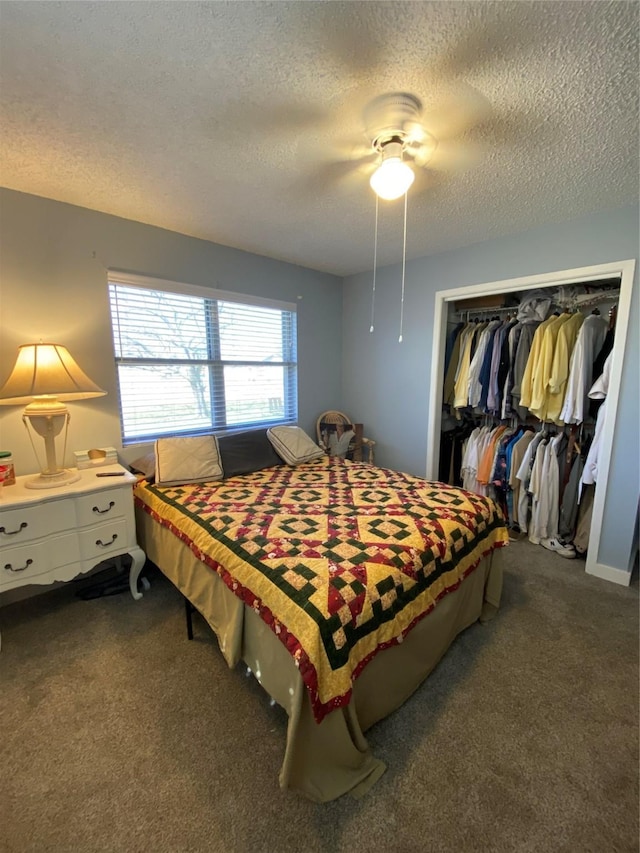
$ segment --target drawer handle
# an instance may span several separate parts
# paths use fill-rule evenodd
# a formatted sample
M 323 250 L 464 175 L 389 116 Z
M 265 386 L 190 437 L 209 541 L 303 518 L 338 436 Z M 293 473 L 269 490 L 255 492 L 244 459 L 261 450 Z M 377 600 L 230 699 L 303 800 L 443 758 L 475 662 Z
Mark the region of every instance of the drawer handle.
M 5 564 L 4 569 L 13 572 L 19 572 L 23 571 L 29 567 L 33 562 L 33 560 L 29 558 L 24 566 L 18 568 L 14 568 L 11 564 Z
M 119 537 L 114 533 L 111 540 L 108 542 L 103 542 L 100 540 L 96 540 L 96 545 L 99 546 L 104 547 L 108 547 L 115 542 L 115 540 Z
M 0 527 L 0 533 L 7 535 L 14 535 L 20 532 L 28 526 L 28 522 L 21 522 L 18 528 L 14 530 L 9 531 L 4 527 Z
M 110 500 L 108 507 L 105 509 L 98 509 L 97 505 L 92 508 L 92 511 L 99 514 L 103 514 L 108 512 L 115 506 L 115 502 L 111 501 Z

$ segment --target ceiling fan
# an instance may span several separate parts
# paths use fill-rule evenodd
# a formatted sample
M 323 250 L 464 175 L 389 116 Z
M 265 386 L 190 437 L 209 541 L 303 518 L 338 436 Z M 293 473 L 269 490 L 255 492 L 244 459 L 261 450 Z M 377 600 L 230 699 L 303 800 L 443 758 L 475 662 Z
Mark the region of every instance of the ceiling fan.
M 407 226 L 407 192 L 414 182 L 416 168 L 421 169 L 432 162 L 441 140 L 427 128 L 429 124 L 435 129 L 433 117 L 429 123 L 423 115 L 422 103 L 415 95 L 404 92 L 393 92 L 376 97 L 365 106 L 364 114 L 365 131 L 378 164 L 370 178 L 370 184 L 376 195 L 373 277 L 370 332 L 374 331 L 378 230 L 378 199 L 394 200 L 404 196 L 404 215 L 401 280 L 400 324 L 399 343 L 403 341 L 403 327 Z M 474 91 L 473 97 L 459 102 L 465 109 L 458 111 L 459 117 L 464 115 L 464 122 L 457 121 L 459 134 L 488 116 L 488 103 Z M 442 139 L 456 130 L 452 117 L 453 112 L 450 107 L 448 118 L 444 122 L 445 112 L 441 110 L 440 129 Z M 448 124 L 446 135 L 443 127 Z
M 365 128 L 373 149 L 379 155 L 380 163 L 370 178 L 370 185 L 378 196 L 386 200 L 393 200 L 405 194 L 414 181 L 415 175 L 409 162 L 420 167 L 426 165 L 436 149 L 437 141 L 420 123 L 422 104 L 416 96 L 408 93 L 391 93 L 377 97 L 366 106 L 364 113 Z
M 436 174 L 449 174 L 465 170 L 477 162 L 480 152 L 479 137 L 469 132 L 493 117 L 491 107 L 487 99 L 472 87 L 458 83 L 455 87 L 442 88 L 429 99 L 427 109 L 417 95 L 404 91 L 385 93 L 367 101 L 360 111 L 363 142 L 359 143 L 353 139 L 340 142 L 330 135 L 305 150 L 307 163 L 315 159 L 315 174 L 310 185 L 315 189 L 346 181 L 352 187 L 368 178 L 378 197 L 390 200 L 401 197 L 417 178 L 418 193 L 424 188 L 427 175 L 434 179 Z M 351 127 L 355 125 L 351 103 Z M 343 110 L 343 122 L 348 123 Z

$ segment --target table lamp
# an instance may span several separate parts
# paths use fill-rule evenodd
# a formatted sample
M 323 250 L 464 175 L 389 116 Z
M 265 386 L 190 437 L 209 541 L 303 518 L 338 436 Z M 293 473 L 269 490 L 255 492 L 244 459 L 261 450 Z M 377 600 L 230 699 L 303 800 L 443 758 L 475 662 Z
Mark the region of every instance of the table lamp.
M 58 344 L 46 343 L 20 345 L 14 367 L 0 392 L 0 405 L 26 405 L 23 414 L 23 422 L 28 433 L 41 470 L 40 474 L 24 483 L 29 488 L 45 489 L 72 483 L 79 479 L 80 474 L 59 467 L 56 460 L 55 438 L 65 429 L 63 455 L 64 459 L 70 414 L 64 402 L 104 396 L 106 392 L 98 387 L 78 366 L 66 348 Z M 29 423 L 34 432 L 43 438 L 45 443 L 46 467 L 42 465 L 29 428 Z

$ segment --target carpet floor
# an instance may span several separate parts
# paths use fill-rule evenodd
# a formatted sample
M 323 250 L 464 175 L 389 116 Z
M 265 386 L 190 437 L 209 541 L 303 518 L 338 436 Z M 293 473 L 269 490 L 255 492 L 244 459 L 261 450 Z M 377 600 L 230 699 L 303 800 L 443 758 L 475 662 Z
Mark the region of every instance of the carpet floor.
M 136 603 L 127 593 L 85 601 L 76 596 L 82 580 L 0 609 L 0 852 L 10 853 L 126 851 L 240 853 L 316 853 L 527 851 L 598 853 L 638 851 L 639 752 L 638 584 L 625 588 L 586 576 L 582 560 L 568 561 L 521 540 L 505 550 L 505 580 L 502 608 L 492 623 L 473 626 L 459 636 L 431 676 L 402 708 L 367 732 L 372 751 L 389 765 L 385 774 L 366 796 L 317 805 L 278 787 L 277 776 L 284 750 L 286 719 L 283 710 L 272 706 L 255 680 L 226 667 L 212 634 L 198 617 L 194 642 L 186 640 L 181 596 L 159 573 L 150 572 L 151 589 Z

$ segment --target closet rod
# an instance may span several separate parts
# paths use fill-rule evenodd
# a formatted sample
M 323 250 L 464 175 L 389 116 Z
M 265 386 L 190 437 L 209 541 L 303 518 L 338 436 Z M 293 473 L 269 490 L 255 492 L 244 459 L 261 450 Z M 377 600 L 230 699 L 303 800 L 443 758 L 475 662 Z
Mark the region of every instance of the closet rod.
M 503 306 L 499 307 L 488 307 L 473 309 L 459 309 L 454 312 L 454 316 L 461 318 L 466 317 L 468 318 L 471 315 L 483 315 L 492 314 L 511 313 L 515 314 L 518 310 L 518 305 L 507 307 Z

